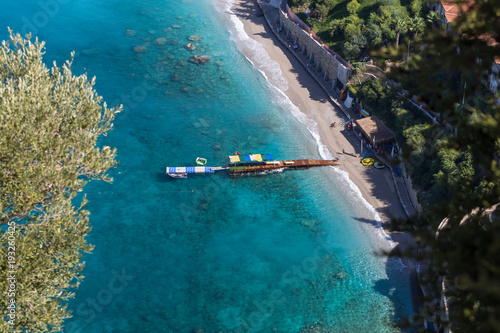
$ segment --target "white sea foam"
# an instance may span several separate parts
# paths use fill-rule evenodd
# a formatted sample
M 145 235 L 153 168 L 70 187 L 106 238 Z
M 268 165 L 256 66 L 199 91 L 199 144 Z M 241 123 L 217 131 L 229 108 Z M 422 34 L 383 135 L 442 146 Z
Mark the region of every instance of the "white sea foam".
M 282 73 L 278 63 L 271 59 L 269 55 L 262 45 L 248 36 L 244 29 L 244 25 L 230 9 L 234 4 L 234 0 L 218 0 L 216 4 L 221 12 L 228 15 L 221 15 L 229 18 L 229 30 L 233 38 L 243 54 L 248 60 L 266 79 L 273 93 L 278 97 L 275 102 L 283 108 L 290 111 L 294 117 L 300 121 L 308 130 L 316 143 L 318 151 L 321 157 L 325 159 L 332 159 L 333 155 L 325 144 L 322 142 L 316 122 L 305 114 L 295 105 L 291 101 L 284 92 L 288 89 L 288 84 Z M 348 191 L 344 191 L 344 195 L 351 192 L 353 194 L 347 198 L 362 204 L 372 215 L 378 226 L 379 239 L 384 240 L 393 249 L 395 244 L 392 238 L 384 231 L 380 217 L 378 213 L 375 209 L 363 196 L 360 190 L 350 178 L 348 173 L 335 167 L 331 167 L 335 176 L 337 185 L 342 188 L 348 188 Z M 400 261 L 403 266 L 405 265 Z
M 288 84 L 282 73 L 279 65 L 276 61 L 272 60 L 261 44 L 248 36 L 244 29 L 244 25 L 231 10 L 234 4 L 234 0 L 215 0 L 216 7 L 221 13 L 225 13 L 228 15 L 220 15 L 225 19 L 229 19 L 229 30 L 234 40 L 242 52 L 251 64 L 260 71 L 271 84 L 281 90 L 286 91 L 288 88 Z
M 301 112 L 299 108 L 293 104 L 286 94 L 278 88 L 270 85 L 274 92 L 280 96 L 279 103 L 283 108 L 291 111 L 292 115 L 302 123 L 308 130 L 316 142 L 319 154 L 324 159 L 333 159 L 333 155 L 326 145 L 322 142 L 318 128 L 317 123 L 302 112 Z M 348 172 L 335 167 L 330 168 L 339 176 L 335 178 L 337 182 L 341 187 L 348 187 L 350 192 L 354 194 L 352 199 L 360 200 L 363 204 L 370 212 L 377 224 L 379 233 L 382 238 L 388 241 L 391 248 L 395 248 L 395 244 L 392 238 L 384 231 L 380 217 L 378 213 L 373 206 L 369 204 L 367 200 L 363 196 L 360 190 L 350 178 Z

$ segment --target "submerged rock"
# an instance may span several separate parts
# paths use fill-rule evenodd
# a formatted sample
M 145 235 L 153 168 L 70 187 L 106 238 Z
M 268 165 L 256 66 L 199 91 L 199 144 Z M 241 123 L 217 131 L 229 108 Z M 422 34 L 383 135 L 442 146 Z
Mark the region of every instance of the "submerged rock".
M 300 333 L 329 333 L 330 331 L 325 328 L 321 323 L 315 323 L 315 324 L 305 327 L 300 330 Z
M 126 35 L 132 37 L 136 35 L 136 31 L 135 31 L 131 29 L 127 29 L 125 32 Z
M 201 37 L 199 35 L 195 34 L 196 35 L 192 35 L 187 38 L 191 41 L 196 41 L 200 40 Z
M 146 52 L 146 47 L 144 46 L 134 46 L 133 51 L 134 49 L 134 52 L 138 53 L 142 53 Z
M 219 151 L 220 151 L 222 147 L 220 146 L 222 145 L 217 144 L 212 147 L 214 149 L 212 150 Z
M 166 44 L 167 42 L 166 38 L 162 37 L 160 37 L 156 39 L 153 42 L 154 44 L 158 46 L 162 46 Z
M 190 58 L 190 62 L 192 62 L 198 64 L 203 64 L 209 61 L 210 59 L 210 58 L 203 56 L 192 56 L 194 57 Z
M 81 51 L 82 54 L 88 56 L 92 56 L 96 54 L 97 54 L 97 50 L 92 48 L 88 49 L 85 49 Z
M 204 333 L 204 330 L 202 328 L 198 327 L 199 328 L 195 328 L 190 332 L 193 333 Z
M 328 277 L 327 279 L 329 286 L 337 284 L 340 280 L 342 280 L 346 278 L 346 273 L 343 271 L 341 271 L 331 275 L 328 280 Z
M 305 219 L 300 221 L 300 224 L 309 228 L 313 228 L 318 225 L 320 224 L 320 222 L 313 220 L 309 219 Z

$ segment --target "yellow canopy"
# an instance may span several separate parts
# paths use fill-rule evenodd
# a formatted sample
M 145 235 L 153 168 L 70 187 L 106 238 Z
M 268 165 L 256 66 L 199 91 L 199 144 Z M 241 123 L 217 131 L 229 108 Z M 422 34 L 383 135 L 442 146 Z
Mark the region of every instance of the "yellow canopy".
M 231 155 L 233 156 L 229 156 L 230 161 L 231 163 L 240 162 L 240 156 L 236 155 Z

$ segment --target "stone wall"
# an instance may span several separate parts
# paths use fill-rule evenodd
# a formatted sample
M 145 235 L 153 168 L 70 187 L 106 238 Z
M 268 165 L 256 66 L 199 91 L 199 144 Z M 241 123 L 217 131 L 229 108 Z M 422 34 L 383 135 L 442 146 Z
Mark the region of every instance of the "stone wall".
M 402 172 L 402 177 L 404 181 L 411 202 L 415 210 L 418 214 L 422 213 L 422 207 L 418 201 L 418 198 L 417 193 L 413 188 L 412 182 L 406 171 L 406 169 L 403 163 L 400 163 L 400 168 Z
M 277 23 L 282 32 L 291 46 L 301 52 L 309 61 L 309 65 L 321 74 L 331 87 L 338 91 L 345 88 L 350 76 L 350 64 L 322 43 L 312 30 L 299 19 L 287 6 L 287 13 L 280 9 Z

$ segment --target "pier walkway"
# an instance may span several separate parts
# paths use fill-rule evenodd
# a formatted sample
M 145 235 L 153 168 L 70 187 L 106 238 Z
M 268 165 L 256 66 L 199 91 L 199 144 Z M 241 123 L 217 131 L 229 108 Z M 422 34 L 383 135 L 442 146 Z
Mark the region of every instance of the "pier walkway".
M 338 165 L 337 161 L 329 160 L 323 160 L 303 159 L 298 160 L 289 160 L 268 162 L 262 165 L 236 166 L 230 166 L 230 174 L 256 173 L 279 169 L 305 169 L 311 167 L 319 166 Z

